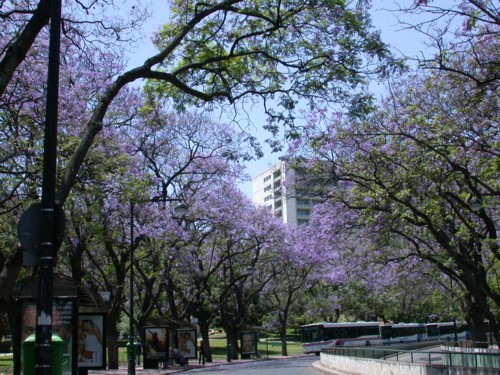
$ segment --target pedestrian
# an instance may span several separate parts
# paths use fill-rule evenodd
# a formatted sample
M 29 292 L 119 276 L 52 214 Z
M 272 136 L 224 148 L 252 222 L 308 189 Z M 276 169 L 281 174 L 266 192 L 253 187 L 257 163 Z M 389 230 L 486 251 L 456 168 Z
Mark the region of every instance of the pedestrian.
M 171 346 L 170 345 L 168 355 L 169 359 L 169 363 L 170 365 L 174 365 L 174 348 L 175 347 Z
M 163 369 L 165 369 L 169 368 L 169 365 L 171 358 L 170 359 L 171 355 L 170 350 L 167 348 L 165 348 L 165 357 L 163 363 Z
M 205 345 L 203 340 L 201 340 L 199 346 L 199 364 L 203 363 L 204 366 L 205 364 Z
M 174 348 L 174 358 L 179 365 L 182 366 L 186 365 L 187 363 L 187 361 L 180 351 L 178 345 L 175 345 Z
M 137 348 L 137 354 L 138 366 L 141 366 L 141 362 L 142 348 L 141 342 L 139 340 L 136 342 Z

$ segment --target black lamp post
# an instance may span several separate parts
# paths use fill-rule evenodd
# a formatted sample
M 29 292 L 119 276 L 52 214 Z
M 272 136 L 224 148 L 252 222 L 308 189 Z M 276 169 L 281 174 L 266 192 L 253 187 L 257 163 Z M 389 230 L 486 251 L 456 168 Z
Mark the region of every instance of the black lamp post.
M 158 202 L 168 202 L 179 201 L 179 199 L 171 198 L 153 198 L 153 199 L 142 201 L 130 201 L 130 266 L 129 303 L 130 307 L 129 318 L 129 342 L 128 365 L 128 375 L 135 375 L 136 372 L 135 367 L 134 347 L 135 343 L 134 336 L 135 336 L 134 323 L 134 301 L 133 297 L 134 293 L 134 266 L 133 268 L 134 260 L 134 207 L 135 203 Z M 183 203 L 179 203 L 174 209 L 178 217 L 183 217 L 187 213 L 188 207 Z
M 456 342 L 458 341 L 457 326 L 456 317 L 454 313 L 453 316 L 453 321 L 454 337 L 454 341 Z M 451 307 L 453 312 L 454 299 L 454 296 L 453 281 L 452 277 L 450 275 L 450 286 L 452 302 L 452 306 Z
M 52 320 L 53 290 L 53 274 L 55 262 L 56 245 L 56 218 L 55 213 L 56 207 L 55 196 L 56 174 L 56 162 L 59 76 L 61 11 L 61 0 L 51 0 L 50 5 L 50 36 L 47 86 L 46 115 L 44 146 L 42 193 L 42 235 L 38 247 L 39 256 L 38 261 L 39 266 L 37 300 L 37 312 L 35 346 L 35 375 L 50 375 L 52 365 Z
M 128 374 L 132 375 L 136 373 L 135 371 L 134 342 L 134 311 L 133 313 L 134 305 L 133 299 L 134 277 L 134 272 L 133 268 L 134 258 L 134 202 L 130 201 L 130 273 L 129 296 L 129 306 L 130 310 L 129 315 L 129 336 L 128 369 Z

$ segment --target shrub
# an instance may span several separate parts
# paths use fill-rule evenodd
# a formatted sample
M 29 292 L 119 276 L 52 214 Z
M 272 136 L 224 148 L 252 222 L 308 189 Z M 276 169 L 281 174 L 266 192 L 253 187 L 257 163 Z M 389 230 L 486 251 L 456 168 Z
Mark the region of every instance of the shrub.
M 11 351 L 12 343 L 10 339 L 6 340 L 0 341 L 0 353 L 9 353 L 13 351 Z

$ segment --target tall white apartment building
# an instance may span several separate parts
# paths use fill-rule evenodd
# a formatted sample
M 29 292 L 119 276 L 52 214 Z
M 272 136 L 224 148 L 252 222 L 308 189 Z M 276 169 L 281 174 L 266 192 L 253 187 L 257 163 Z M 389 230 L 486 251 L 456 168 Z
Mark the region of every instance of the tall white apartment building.
M 308 196 L 304 193 L 307 189 L 302 190 L 297 188 L 303 178 L 298 171 L 296 167 L 296 160 L 283 160 L 274 165 L 256 176 L 252 178 L 252 194 L 254 204 L 258 206 L 264 206 L 274 213 L 274 215 L 281 218 L 284 223 L 299 225 L 307 224 L 308 222 L 314 205 L 321 202 L 321 199 Z

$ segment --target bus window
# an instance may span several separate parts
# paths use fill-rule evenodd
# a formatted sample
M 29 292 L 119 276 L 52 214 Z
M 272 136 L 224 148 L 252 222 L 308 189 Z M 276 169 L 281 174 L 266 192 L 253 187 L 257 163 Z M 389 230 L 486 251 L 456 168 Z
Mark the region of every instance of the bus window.
M 323 335 L 323 327 L 319 326 L 310 326 L 306 327 L 302 327 L 302 330 L 303 342 L 307 343 L 308 342 L 317 342 L 322 341 L 324 340 Z
M 382 340 L 390 340 L 392 337 L 392 326 L 388 325 L 385 325 L 380 327 L 381 336 Z
M 433 338 L 439 339 L 439 330 L 437 324 L 429 324 L 426 326 L 427 330 L 427 334 L 428 338 L 432 339 Z

